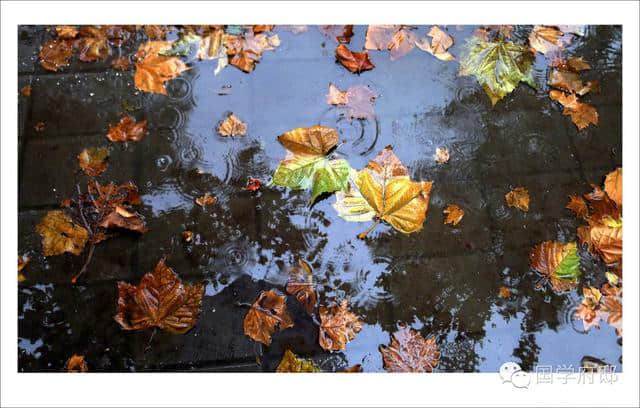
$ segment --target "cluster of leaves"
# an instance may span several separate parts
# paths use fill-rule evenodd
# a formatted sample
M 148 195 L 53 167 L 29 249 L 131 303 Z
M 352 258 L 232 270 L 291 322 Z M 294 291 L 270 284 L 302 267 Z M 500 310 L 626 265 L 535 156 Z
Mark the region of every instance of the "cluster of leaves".
M 564 107 L 563 114 L 571 117 L 572 121 L 580 131 L 590 125 L 598 125 L 598 114 L 594 106 L 580 101 L 579 97 L 591 92 L 599 92 L 599 85 L 598 81 L 587 81 L 583 83 L 578 73 L 591 68 L 582 58 L 571 58 L 566 61 L 559 59 L 554 61 L 549 80 L 550 86 L 555 89 L 550 90 L 549 95 L 550 99 L 558 102 Z
M 367 30 L 365 42 L 365 48 L 368 50 L 374 50 L 389 51 L 391 61 L 396 60 L 406 55 L 413 50 L 416 46 L 420 49 L 433 55 L 440 60 L 450 61 L 455 58 L 446 50 L 453 45 L 453 38 L 437 26 L 432 26 L 427 36 L 432 38 L 430 42 L 428 37 L 419 38 L 412 27 L 400 25 L 370 25 Z
M 510 207 L 514 207 L 519 209 L 524 212 L 528 212 L 529 208 L 530 198 L 528 191 L 525 187 L 520 186 L 515 188 L 509 192 L 505 195 L 505 199 L 507 203 Z
M 583 321 L 584 330 L 587 331 L 594 327 L 599 327 L 601 321 L 605 321 L 610 325 L 615 328 L 618 336 L 622 338 L 622 287 L 610 284 L 606 282 L 599 291 L 599 288 L 589 287 L 583 287 L 583 300 L 575 313 L 575 317 Z

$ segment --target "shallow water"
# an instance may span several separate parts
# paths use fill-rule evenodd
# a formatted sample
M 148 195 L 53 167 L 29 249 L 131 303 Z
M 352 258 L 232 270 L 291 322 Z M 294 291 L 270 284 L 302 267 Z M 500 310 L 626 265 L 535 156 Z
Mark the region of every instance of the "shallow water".
M 395 62 L 384 52 L 370 52 L 375 69 L 355 76 L 334 61 L 335 42 L 312 27 L 299 35 L 276 28 L 283 44 L 273 52 L 266 52 L 254 71 L 247 75 L 231 65 L 214 77 L 215 62 L 192 62 L 190 70 L 168 83 L 168 96 L 140 93 L 133 86 L 132 72 L 123 73 L 109 69 L 109 62 L 83 63 L 75 60 L 58 74 L 42 70 L 37 60 L 38 46 L 52 35 L 43 26 L 19 28 L 19 86 L 32 85 L 31 98 L 19 97 L 19 252 L 33 257 L 23 272 L 28 280 L 18 285 L 19 371 L 61 371 L 72 353 L 83 354 L 91 371 L 274 371 L 286 347 L 331 372 L 359 363 L 365 371 L 383 371 L 378 345 L 387 344 L 398 323 L 406 322 L 426 336 L 435 336 L 442 355 L 437 371 L 496 371 L 505 361 L 515 361 L 528 371 L 539 365 L 579 367 L 582 356 L 592 356 L 622 368 L 621 345 L 610 325 L 582 332 L 582 323 L 571 318 L 580 301 L 581 288 L 559 296 L 548 288 L 534 289 L 539 276 L 528 267 L 528 251 L 543 240 L 575 240 L 578 221 L 565 207 L 568 194 L 582 194 L 622 162 L 621 67 L 621 27 L 591 26 L 568 47 L 567 56 L 582 56 L 593 68 L 581 77 L 600 80 L 602 92 L 585 98 L 598 109 L 600 124 L 580 132 L 548 97 L 546 59 L 538 53 L 534 68 L 538 91 L 522 84 L 494 107 L 473 77 L 457 77 L 458 63 L 441 61 L 417 49 Z M 415 180 L 432 180 L 434 185 L 423 231 L 407 236 L 381 224 L 365 242 L 356 238 L 368 225 L 343 221 L 331 207 L 333 195 L 308 208 L 309 192 L 266 186 L 254 194 L 243 189 L 251 176 L 267 182 L 286 152 L 275 138 L 287 130 L 318 124 L 338 128 L 342 142 L 337 152 L 358 170 L 390 143 Z M 40 239 L 33 229 L 44 215 L 88 180 L 78 168 L 76 156 L 84 147 L 107 146 L 106 129 L 120 118 L 125 106 L 135 108 L 130 114 L 149 121 L 150 133 L 139 143 L 113 144 L 108 167 L 100 181 L 134 181 L 141 190 L 148 232 L 140 237 L 124 234 L 98 245 L 89 272 L 75 285 L 68 283 L 84 262 L 85 254 L 42 257 Z M 288 268 L 304 258 L 312 266 L 321 304 L 345 298 L 366 325 L 344 352 L 328 353 L 319 348 L 317 329 L 292 297 L 287 302 L 295 327 L 275 334 L 270 348 L 244 337 L 242 323 L 246 310 L 235 303 L 253 303 L 261 290 L 284 289 Z M 114 320 L 118 280 L 135 283 L 162 258 L 187 282 L 206 282 L 202 311 L 195 328 L 183 336 L 158 331 L 149 343 L 152 330 L 125 332 Z M 330 82 L 344 90 L 352 85 L 367 85 L 380 95 L 375 102 L 376 120 L 348 120 L 324 101 Z M 246 138 L 219 138 L 214 128 L 230 111 L 249 124 Z M 528 214 L 507 206 L 503 195 L 520 184 L 530 190 L 531 204 Z M 584 252 L 581 285 L 602 283 L 605 266 Z M 451 202 L 463 207 L 467 214 L 458 226 L 443 225 L 442 209 Z M 450 52 L 455 56 L 476 27 L 445 27 L 456 41 Z M 432 159 L 437 146 L 450 148 L 451 162 L 440 166 Z M 218 197 L 218 203 L 204 210 L 193 202 L 206 191 Z M 355 26 L 350 49 L 363 47 L 366 26 Z M 115 51 L 127 56 L 135 51 L 142 37 Z M 524 41 L 531 27 L 517 26 L 514 39 Z M 180 234 L 187 228 L 194 232 L 193 244 L 185 244 Z M 498 296 L 500 286 L 511 287 L 513 294 L 507 301 Z M 47 124 L 43 133 L 33 131 L 39 120 Z

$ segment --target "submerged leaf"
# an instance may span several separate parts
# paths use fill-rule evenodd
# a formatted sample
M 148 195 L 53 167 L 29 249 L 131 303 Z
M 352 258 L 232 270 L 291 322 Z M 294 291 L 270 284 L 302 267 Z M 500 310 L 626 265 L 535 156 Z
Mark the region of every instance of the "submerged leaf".
M 84 228 L 73 223 L 70 217 L 60 210 L 54 210 L 47 213 L 42 220 L 36 227 L 36 232 L 42 237 L 43 255 L 46 256 L 60 255 L 65 252 L 69 252 L 75 255 L 79 255 L 82 251 L 88 238 L 88 231 Z
M 455 226 L 460 222 L 464 215 L 464 210 L 458 206 L 454 204 L 448 204 L 444 211 L 443 211 L 446 216 L 445 221 L 444 219 L 444 224 L 450 224 Z
M 160 52 L 169 50 L 172 46 L 172 43 L 167 41 L 150 41 L 140 45 L 136 54 L 137 60 L 134 81 L 136 88 L 142 91 L 166 95 L 165 82 L 178 76 L 184 71 L 189 69 L 182 60 L 176 57 L 168 57 L 159 55 Z
M 427 35 L 433 38 L 429 44 L 428 38 L 424 38 L 415 42 L 416 45 L 422 50 L 431 54 L 437 58 L 444 61 L 449 61 L 454 60 L 454 56 L 450 54 L 447 50 L 449 48 L 453 45 L 453 38 L 437 26 L 433 26 Z
M 146 127 L 148 122 L 145 120 L 138 122 L 133 118 L 129 116 L 123 116 L 117 125 L 111 125 L 106 136 L 109 141 L 116 142 L 135 141 L 139 141 L 143 138 L 147 131 Z
M 276 372 L 293 373 L 302 373 L 321 372 L 321 370 L 310 360 L 298 358 L 291 350 L 287 349 L 284 354 L 281 361 L 276 369 Z
M 200 312 L 201 301 L 204 294 L 204 284 L 200 283 L 194 285 L 184 284 L 171 268 L 166 265 L 163 257 L 151 273 L 145 273 L 137 287 L 124 282 L 118 282 L 118 292 L 117 313 L 114 318 L 124 330 L 137 330 L 156 327 L 175 334 L 184 334 L 195 326 L 196 320 Z
M 328 104 L 340 106 L 344 107 L 351 119 L 370 119 L 375 117 L 374 102 L 378 95 L 367 86 L 363 85 L 356 85 L 349 88 L 345 91 L 340 91 L 334 84 L 330 84 L 327 99 Z
M 317 301 L 317 295 L 314 287 L 311 267 L 304 260 L 299 260 L 299 266 L 290 269 L 290 277 L 285 287 L 286 294 L 294 295 L 309 315 L 312 315 Z
M 229 114 L 219 125 L 217 129 L 218 134 L 225 137 L 246 136 L 247 127 L 246 123 L 243 122 L 237 117 L 233 114 Z
M 545 241 L 532 248 L 529 255 L 531 267 L 549 280 L 554 290 L 561 292 L 574 288 L 581 273 L 576 243 L 572 242 L 564 244 L 559 242 L 549 241 Z
M 51 71 L 57 71 L 62 67 L 69 65 L 73 50 L 71 43 L 66 40 L 60 39 L 51 39 L 44 43 L 40 48 L 39 57 L 41 66 L 45 69 Z
M 339 305 L 334 303 L 328 308 L 321 306 L 319 308 L 320 326 L 319 337 L 319 344 L 323 349 L 331 351 L 338 351 L 346 349 L 346 345 L 349 341 L 353 340 L 362 327 L 362 323 L 358 317 L 348 310 L 347 300 L 343 300 Z
M 369 50 L 386 50 L 390 51 L 390 58 L 392 61 L 398 59 L 412 51 L 416 44 L 416 40 L 414 32 L 402 25 L 369 25 L 367 31 L 365 43 L 365 48 Z
M 516 207 L 524 212 L 528 212 L 530 199 L 529 194 L 527 189 L 523 187 L 516 187 L 505 195 L 505 199 L 507 203 L 510 207 Z
M 271 338 L 277 327 L 282 331 L 293 326 L 293 322 L 288 314 L 284 295 L 279 295 L 274 289 L 262 292 L 253 304 L 244 319 L 244 333 L 255 341 L 260 342 L 267 346 L 271 345 Z
M 366 51 L 360 53 L 349 50 L 345 45 L 341 44 L 336 49 L 336 59 L 346 68 L 353 73 L 359 73 L 364 71 L 373 69 L 375 66 L 371 62 L 368 57 L 368 53 Z
M 109 150 L 106 148 L 89 148 L 84 150 L 77 156 L 80 168 L 90 177 L 97 177 L 106 170 L 108 165 L 106 161 L 109 155 Z
M 440 354 L 434 337 L 423 338 L 419 332 L 401 323 L 397 332 L 391 335 L 391 340 L 389 346 L 380 345 L 379 350 L 382 355 L 383 361 L 383 367 L 386 371 L 393 372 L 431 372 L 437 367 L 440 358 Z

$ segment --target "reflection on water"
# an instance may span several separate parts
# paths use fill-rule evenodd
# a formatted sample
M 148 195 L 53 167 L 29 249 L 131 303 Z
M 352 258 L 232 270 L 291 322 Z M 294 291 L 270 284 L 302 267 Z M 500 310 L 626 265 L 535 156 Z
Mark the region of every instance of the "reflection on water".
M 584 354 L 621 365 L 621 349 L 613 329 L 607 326 L 584 333 L 571 316 L 579 301 L 576 293 L 559 295 L 534 288 L 538 277 L 528 268 L 528 248 L 545 239 L 573 240 L 578 223 L 564 208 L 566 196 L 585 191 L 621 161 L 621 155 L 609 156 L 609 150 L 621 152 L 621 29 L 590 26 L 585 36 L 574 40 L 567 53 L 585 58 L 593 66 L 588 78 L 601 79 L 604 92 L 589 101 L 601 111 L 600 124 L 580 135 L 546 96 L 547 61 L 539 54 L 533 70 L 540 88 L 537 92 L 523 84 L 494 108 L 473 78 L 457 78 L 457 63 L 446 63 L 417 51 L 391 63 L 387 53 L 370 53 L 376 68 L 357 77 L 335 63 L 327 40 L 314 28 L 299 34 L 279 32 L 283 46 L 265 56 L 250 76 L 230 67 L 214 77 L 215 61 L 195 62 L 190 70 L 167 84 L 168 96 L 137 93 L 130 81 L 106 68 L 99 86 L 75 62 L 67 71 L 33 80 L 32 120 L 57 124 L 44 167 L 57 162 L 71 162 L 81 148 L 104 143 L 103 131 L 124 109 L 149 120 L 150 134 L 141 142 L 115 148 L 104 180 L 133 180 L 140 188 L 149 232 L 141 237 L 120 236 L 99 247 L 86 280 L 73 287 L 67 282 L 84 260 L 67 255 L 43 260 L 34 227 L 44 212 L 71 193 L 76 183 L 84 183 L 84 176 L 73 171 L 43 178 L 30 170 L 39 144 L 29 125 L 19 135 L 24 148 L 20 176 L 19 253 L 29 252 L 34 257 L 25 272 L 29 279 L 19 286 L 19 368 L 25 371 L 60 370 L 71 353 L 84 354 L 92 371 L 197 370 L 273 370 L 286 347 L 331 371 L 361 363 L 365 371 L 383 370 L 378 345 L 387 343 L 400 322 L 408 323 L 426 336 L 436 336 L 442 355 L 438 371 L 496 371 L 504 361 L 515 361 L 528 370 L 537 364 L 577 366 Z M 268 186 L 271 174 L 286 153 L 275 137 L 292 128 L 321 124 L 339 129 L 341 143 L 333 154 L 346 158 L 356 170 L 389 143 L 416 179 L 435 181 L 425 229 L 407 237 L 381 224 L 364 242 L 355 237 L 369 225 L 343 221 L 331 207 L 333 196 L 308 207 L 309 193 Z M 284 287 L 288 268 L 302 258 L 310 263 L 321 304 L 346 298 L 366 325 L 344 352 L 329 354 L 317 346 L 317 329 L 294 302 L 289 304 L 296 326 L 276 335 L 270 348 L 258 346 L 243 335 L 242 320 L 246 310 L 235 303 L 252 303 L 261 290 Z M 157 332 L 148 351 L 149 332 L 122 332 L 114 321 L 117 279 L 135 282 L 164 255 L 185 281 L 206 281 L 203 312 L 195 328 L 183 337 Z M 365 84 L 376 90 L 376 119 L 354 121 L 326 103 L 325 96 L 331 81 L 342 89 Z M 216 125 L 231 111 L 248 124 L 247 137 L 225 139 L 216 134 Z M 526 185 L 533 200 L 530 213 L 515 211 L 504 203 L 504 193 L 516 185 Z M 467 214 L 456 228 L 442 224 L 442 209 L 449 203 L 459 204 Z M 583 253 L 584 284 L 597 283 L 605 267 Z M 456 42 L 450 51 L 455 55 L 475 27 L 449 28 Z M 450 163 L 440 166 L 432 159 L 437 147 L 447 147 L 451 153 Z M 207 192 L 218 197 L 218 203 L 203 210 L 193 201 Z M 90 92 L 98 93 L 101 114 L 79 102 Z M 355 26 L 352 49 L 362 47 L 366 27 Z M 99 125 L 75 125 L 68 115 L 88 116 Z M 244 189 L 249 178 L 262 179 L 263 188 L 255 193 Z M 525 39 L 531 27 L 516 27 L 514 37 Z M 509 287 L 513 296 L 505 300 L 498 296 L 500 286 Z M 186 229 L 194 232 L 192 243 L 184 243 L 181 233 Z M 48 106 L 39 106 L 37 92 L 45 93 Z M 30 30 L 30 39 L 43 37 L 43 29 Z M 86 139 L 66 138 L 67 127 Z M 126 44 L 121 52 L 137 48 Z

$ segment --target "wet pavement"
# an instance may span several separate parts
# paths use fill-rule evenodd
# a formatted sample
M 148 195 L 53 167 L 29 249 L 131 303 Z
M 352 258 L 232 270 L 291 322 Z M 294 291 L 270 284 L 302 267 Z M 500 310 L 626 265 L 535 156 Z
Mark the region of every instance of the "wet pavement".
M 361 363 L 365 371 L 383 371 L 378 344 L 387 344 L 398 323 L 406 322 L 426 336 L 435 336 L 442 355 L 437 371 L 497 371 L 502 363 L 513 360 L 529 371 L 538 365 L 579 365 L 583 356 L 594 356 L 622 369 L 621 346 L 612 326 L 582 332 L 582 322 L 570 318 L 580 301 L 581 287 L 565 295 L 534 287 L 539 278 L 528 266 L 528 251 L 543 240 L 575 240 L 578 221 L 565 207 L 568 195 L 585 193 L 622 162 L 621 27 L 591 26 L 568 47 L 567 55 L 583 57 L 593 67 L 581 77 L 600 80 L 602 93 L 585 97 L 599 112 L 599 125 L 579 131 L 548 96 L 546 59 L 537 53 L 534 70 L 538 91 L 522 84 L 494 107 L 474 77 L 457 77 L 458 61 L 443 62 L 419 50 L 393 62 L 385 51 L 369 53 L 376 68 L 356 76 L 334 61 L 335 42 L 312 27 L 299 35 L 276 28 L 282 43 L 274 52 L 265 52 L 255 70 L 247 75 L 231 65 L 214 77 L 215 62 L 190 62 L 191 69 L 167 84 L 168 96 L 138 92 L 133 85 L 133 71 L 124 73 L 110 69 L 109 62 L 83 63 L 76 60 L 59 72 L 44 71 L 37 61 L 38 46 L 51 36 L 44 26 L 19 28 L 18 88 L 30 84 L 31 97 L 19 96 L 19 252 L 33 257 L 23 272 L 28 280 L 19 284 L 19 371 L 61 371 L 71 354 L 83 354 L 91 371 L 274 371 L 286 347 L 330 372 Z M 355 238 L 365 224 L 345 222 L 331 207 L 333 195 L 308 208 L 309 192 L 266 186 L 256 193 L 243 190 L 251 176 L 267 182 L 286 152 L 275 138 L 287 130 L 318 124 L 338 128 L 343 143 L 337 150 L 357 170 L 390 143 L 415 180 L 432 180 L 434 184 L 424 230 L 408 236 L 381 225 L 364 241 Z M 44 257 L 35 227 L 43 216 L 88 181 L 77 165 L 76 155 L 85 147 L 110 146 L 109 168 L 98 180 L 121 183 L 130 180 L 140 187 L 143 203 L 139 209 L 150 231 L 141 236 L 124 234 L 97 245 L 89 271 L 75 286 L 69 280 L 83 266 L 85 254 Z M 288 268 L 304 258 L 312 266 L 321 304 L 345 298 L 366 325 L 344 352 L 327 353 L 317 344 L 318 330 L 293 298 L 286 302 L 296 326 L 275 334 L 270 348 L 245 337 L 241 324 L 247 309 L 235 303 L 252 303 L 263 289 L 284 289 Z M 201 315 L 194 329 L 182 336 L 158 331 L 149 343 L 152 330 L 126 332 L 113 319 L 117 298 L 116 281 L 135 283 L 163 257 L 185 282 L 206 282 Z M 325 101 L 330 82 L 342 89 L 365 84 L 378 93 L 375 120 L 348 120 Z M 140 143 L 110 144 L 105 137 L 108 126 L 117 122 L 124 112 L 149 121 L 149 133 Z M 215 133 L 216 126 L 231 111 L 249 125 L 244 138 L 222 138 Z M 581 285 L 601 285 L 605 266 L 583 251 Z M 507 206 L 503 195 L 516 186 L 526 186 L 532 198 L 528 214 Z M 465 209 L 465 218 L 455 227 L 443 224 L 443 208 L 451 202 Z M 449 51 L 455 56 L 476 27 L 445 27 L 456 43 Z M 350 49 L 362 48 L 367 26 L 355 26 Z M 450 163 L 439 166 L 433 159 L 436 147 L 449 147 Z M 202 210 L 193 200 L 209 191 L 219 202 Z M 134 53 L 143 36 L 113 51 L 125 56 Z M 517 26 L 513 39 L 524 43 L 531 27 Z M 195 232 L 192 244 L 186 244 L 180 235 L 185 228 Z M 513 290 L 507 301 L 498 296 L 501 285 Z M 40 120 L 46 124 L 43 132 L 33 130 Z

